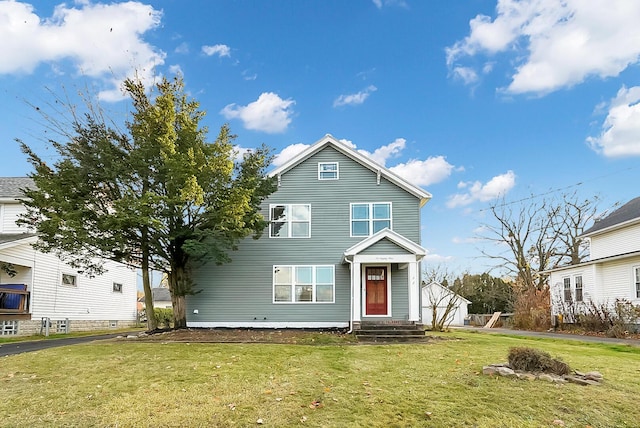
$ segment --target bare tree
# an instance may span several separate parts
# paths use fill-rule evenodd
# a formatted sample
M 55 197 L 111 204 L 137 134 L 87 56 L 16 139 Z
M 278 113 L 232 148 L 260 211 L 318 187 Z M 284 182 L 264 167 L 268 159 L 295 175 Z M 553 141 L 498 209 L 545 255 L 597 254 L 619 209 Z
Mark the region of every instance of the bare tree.
M 500 203 L 489 208 L 496 223 L 484 225 L 485 233 L 481 238 L 496 245 L 482 251 L 484 256 L 497 262 L 496 268 L 502 268 L 516 278 L 516 282 L 526 289 L 535 289 L 542 290 L 546 285 L 547 277 L 541 272 L 566 264 L 578 263 L 584 259 L 585 255 L 584 245 L 580 237 L 585 227 L 594 217 L 597 211 L 598 197 L 582 200 L 575 192 L 557 197 L 538 199 L 533 197 L 515 204 Z
M 422 304 L 428 307 L 431 313 L 431 318 L 430 322 L 432 331 L 443 331 L 447 329 L 453 321 L 456 309 L 463 301 L 462 297 L 458 294 L 456 288 L 458 283 L 453 280 L 454 276 L 449 272 L 447 268 L 441 265 L 437 265 L 423 271 L 423 275 L 424 285 L 427 291 L 427 301 Z

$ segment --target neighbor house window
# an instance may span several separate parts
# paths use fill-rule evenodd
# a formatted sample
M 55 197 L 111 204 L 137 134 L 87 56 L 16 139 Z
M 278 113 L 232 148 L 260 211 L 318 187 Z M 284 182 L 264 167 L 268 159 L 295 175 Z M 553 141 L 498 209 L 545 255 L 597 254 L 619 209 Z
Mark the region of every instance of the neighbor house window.
M 114 281 L 113 285 L 113 289 L 112 287 L 113 292 L 122 293 L 123 285 L 120 283 L 115 283 Z
M 636 298 L 640 298 L 640 267 L 636 267 L 634 268 L 635 286 Z
M 365 236 L 369 236 L 385 228 L 391 228 L 391 203 L 351 203 L 351 236 L 356 237 Z
M 334 266 L 330 265 L 322 266 L 305 265 L 301 266 L 274 266 L 273 276 L 274 302 L 279 303 L 333 303 L 335 284 Z
M 339 164 L 336 162 L 325 162 L 321 163 L 318 163 L 318 180 L 337 180 L 339 177 Z
M 582 276 L 576 276 L 574 277 L 575 283 L 575 301 L 578 302 L 582 302 L 583 300 L 583 289 Z
M 77 276 L 72 274 L 67 274 L 63 273 L 61 279 L 61 285 L 66 286 L 76 287 L 77 285 Z
M 570 302 L 572 301 L 571 288 L 571 284 L 570 279 L 571 278 L 567 277 L 563 279 L 564 302 Z
M 270 206 L 270 237 L 279 238 L 306 238 L 310 237 L 311 208 L 309 204 L 275 204 Z

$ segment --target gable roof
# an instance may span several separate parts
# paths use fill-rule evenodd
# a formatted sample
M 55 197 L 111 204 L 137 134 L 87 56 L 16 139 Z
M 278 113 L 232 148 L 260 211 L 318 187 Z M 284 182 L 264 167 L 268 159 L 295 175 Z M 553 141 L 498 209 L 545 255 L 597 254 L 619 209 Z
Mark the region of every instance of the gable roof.
M 607 217 L 595 222 L 593 226 L 587 230 L 581 235 L 585 237 L 593 235 L 638 222 L 640 222 L 640 197 L 637 197 L 611 213 Z
M 385 228 L 380 231 L 364 239 L 348 249 L 344 253 L 344 258 L 356 255 L 380 241 L 387 238 L 388 240 L 421 258 L 426 255 L 426 251 L 424 248 L 394 231 L 387 228 Z
M 0 249 L 4 249 L 11 248 L 15 246 L 20 245 L 27 243 L 34 243 L 38 240 L 36 234 L 32 233 L 22 233 L 18 234 L 0 234 Z
M 440 282 L 433 281 L 427 284 L 423 283 L 422 288 L 423 292 L 427 287 L 433 288 L 432 287 L 440 288 L 441 292 L 447 294 L 445 295 L 451 294 L 462 302 L 467 304 L 471 304 L 472 302 L 439 283 Z
M 153 302 L 164 301 L 171 301 L 171 297 L 170 292 L 168 288 L 160 287 L 156 287 L 151 289 Z
M 420 199 L 421 208 L 433 195 L 421 188 L 410 183 L 388 169 L 355 150 L 351 147 L 335 138 L 328 133 L 327 135 L 283 164 L 268 174 L 272 177 L 277 176 L 285 173 L 297 165 L 320 151 L 326 147 L 330 146 L 350 158 L 372 171 L 379 174 L 386 179 L 411 194 Z
M 33 180 L 27 177 L 0 177 L 0 199 L 20 198 L 24 196 L 21 189 L 26 188 L 31 188 L 35 186 Z

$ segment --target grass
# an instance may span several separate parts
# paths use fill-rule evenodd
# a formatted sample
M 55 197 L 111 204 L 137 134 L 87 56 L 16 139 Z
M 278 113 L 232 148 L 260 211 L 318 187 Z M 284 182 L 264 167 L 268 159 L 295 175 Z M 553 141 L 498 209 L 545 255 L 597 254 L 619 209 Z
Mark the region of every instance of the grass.
M 459 332 L 446 335 L 450 339 L 411 345 L 365 345 L 199 344 L 117 341 L 57 348 L 2 358 L 0 366 L 0 383 L 4 398 L 0 402 L 0 424 L 4 427 L 44 426 L 159 427 L 235 427 L 258 426 L 282 427 L 297 426 L 330 427 L 554 427 L 554 420 L 562 420 L 565 427 L 637 427 L 640 415 L 637 399 L 640 394 L 640 348 L 618 345 L 613 346 L 560 340 L 540 340 Z M 530 346 L 544 350 L 582 371 L 597 370 L 604 374 L 605 382 L 601 386 L 556 385 L 543 382 L 481 376 L 482 365 L 506 360 L 508 349 L 515 346 Z

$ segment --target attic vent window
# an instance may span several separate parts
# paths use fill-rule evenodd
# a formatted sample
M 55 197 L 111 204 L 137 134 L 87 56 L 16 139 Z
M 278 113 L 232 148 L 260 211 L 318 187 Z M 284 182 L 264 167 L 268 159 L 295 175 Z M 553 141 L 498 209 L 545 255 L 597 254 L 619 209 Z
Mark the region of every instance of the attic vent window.
M 322 162 L 318 164 L 318 180 L 338 180 L 339 176 L 339 166 L 338 162 Z

